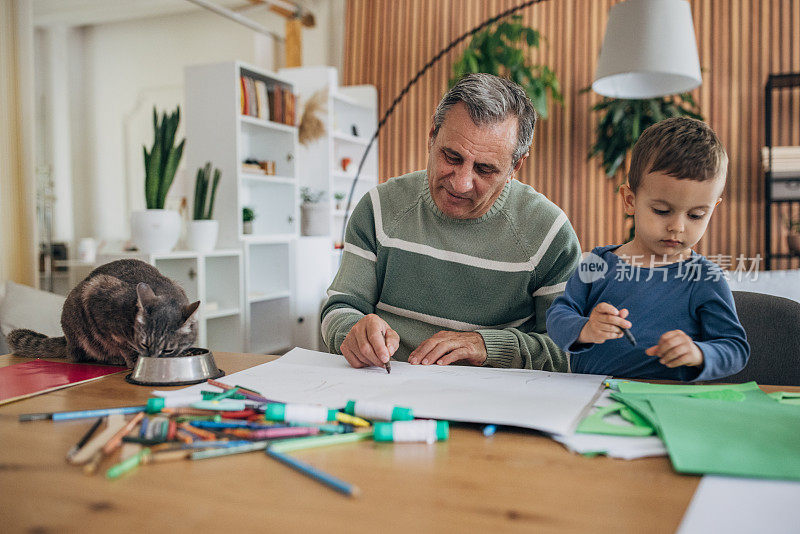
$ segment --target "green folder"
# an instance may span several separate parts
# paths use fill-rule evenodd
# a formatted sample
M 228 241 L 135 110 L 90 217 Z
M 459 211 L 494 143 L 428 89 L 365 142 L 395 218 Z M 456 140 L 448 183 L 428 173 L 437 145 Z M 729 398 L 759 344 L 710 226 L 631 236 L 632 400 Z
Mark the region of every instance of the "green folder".
M 781 404 L 772 399 L 768 402 L 750 401 L 736 402 L 672 395 L 650 395 L 647 400 L 658 422 L 659 433 L 666 445 L 674 467 L 678 472 L 783 479 L 800 480 L 800 410 L 797 406 Z

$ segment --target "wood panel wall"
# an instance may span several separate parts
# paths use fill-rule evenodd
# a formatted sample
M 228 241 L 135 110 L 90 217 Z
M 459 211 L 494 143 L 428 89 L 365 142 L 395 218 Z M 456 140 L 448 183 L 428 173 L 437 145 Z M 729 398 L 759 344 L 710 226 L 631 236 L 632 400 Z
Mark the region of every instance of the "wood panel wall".
M 704 81 L 694 94 L 708 123 L 718 132 L 730 155 L 727 192 L 697 250 L 704 254 L 751 258 L 764 254 L 764 182 L 759 153 L 764 141 L 764 86 L 769 73 L 800 72 L 800 0 L 690 0 Z M 518 178 L 536 187 L 567 212 L 585 250 L 598 245 L 623 242 L 628 232 L 616 189 L 623 175 L 608 179 L 595 160 L 586 160 L 598 117 L 588 109 L 600 99 L 593 93 L 578 93 L 591 84 L 610 8 L 617 0 L 546 0 L 522 11 L 524 23 L 539 30 L 547 40 L 530 59 L 553 67 L 561 83 L 565 99 L 564 107 L 556 107 L 548 120 L 538 122 L 531 154 Z M 518 0 L 347 0 L 344 84 L 373 84 L 378 88 L 381 117 L 414 73 L 452 40 L 486 19 L 522 2 Z M 381 181 L 426 166 L 426 138 L 433 110 L 446 89 L 452 63 L 467 45 L 465 41 L 434 65 L 407 94 L 379 135 Z M 800 144 L 800 90 L 786 91 L 775 101 L 775 116 L 781 119 L 774 129 L 776 144 Z M 774 242 L 785 252 L 784 231 L 778 231 Z M 784 206 L 773 222 L 789 215 L 790 207 Z M 800 266 L 796 258 L 772 267 Z M 793 206 L 792 216 L 800 218 L 800 205 Z

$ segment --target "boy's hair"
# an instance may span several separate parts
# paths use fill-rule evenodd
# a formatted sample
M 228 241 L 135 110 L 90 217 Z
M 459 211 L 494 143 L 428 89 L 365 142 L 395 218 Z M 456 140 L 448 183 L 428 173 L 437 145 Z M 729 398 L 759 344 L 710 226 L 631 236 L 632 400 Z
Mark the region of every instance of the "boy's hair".
M 635 193 L 647 173 L 661 172 L 678 179 L 688 179 L 698 181 L 710 180 L 726 174 L 728 159 L 725 149 L 714 131 L 705 122 L 687 117 L 673 117 L 652 125 L 641 134 L 632 151 L 632 158 L 628 178 L 628 186 Z

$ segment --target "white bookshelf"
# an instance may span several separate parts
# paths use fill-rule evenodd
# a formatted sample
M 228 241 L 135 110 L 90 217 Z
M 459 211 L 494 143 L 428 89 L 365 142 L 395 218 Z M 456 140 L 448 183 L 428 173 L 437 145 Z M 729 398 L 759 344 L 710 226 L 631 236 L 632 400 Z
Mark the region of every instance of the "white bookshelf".
M 325 128 L 325 135 L 307 146 L 299 145 L 297 186 L 325 192 L 325 199 L 329 200 L 328 231 L 323 237 L 300 237 L 297 246 L 295 275 L 299 284 L 293 308 L 296 321 L 294 334 L 298 345 L 314 349 L 322 349 L 319 337 L 319 315 L 321 302 L 338 268 L 340 253 L 333 247 L 341 238 L 346 212 L 335 205 L 334 194 L 338 192 L 348 195 L 362 155 L 377 127 L 377 92 L 374 86 L 339 86 L 337 70 L 332 67 L 319 66 L 281 69 L 280 74 L 295 84 L 299 97 L 298 110 L 303 109 L 305 102 L 318 91 L 326 92 L 326 109 L 320 116 Z M 378 183 L 378 147 L 376 142 L 371 148 L 355 190 L 351 211 L 362 196 Z M 343 158 L 350 158 L 350 163 L 346 170 L 341 166 Z
M 222 172 L 215 208 L 215 216 L 220 222 L 218 246 L 241 249 L 243 281 L 240 296 L 244 309 L 244 351 L 260 353 L 280 352 L 293 346 L 290 323 L 293 294 L 293 250 L 299 231 L 299 210 L 297 198 L 297 157 L 298 153 L 297 126 L 240 114 L 240 75 L 265 82 L 268 87 L 278 86 L 295 93 L 294 83 L 283 77 L 244 63 L 237 61 L 188 67 L 185 71 L 187 163 L 189 169 L 199 168 L 209 161 Z M 242 168 L 242 163 L 247 159 L 274 161 L 275 175 L 267 175 Z M 244 234 L 241 216 L 243 207 L 250 207 L 255 213 L 252 234 Z M 218 320 L 222 322 L 232 315 L 221 315 Z
M 237 249 L 220 249 L 206 254 L 189 251 L 177 251 L 161 254 L 147 254 L 135 252 L 124 252 L 98 256 L 98 265 L 121 259 L 138 259 L 156 267 L 161 273 L 179 284 L 185 291 L 190 302 L 200 300 L 201 304 L 198 314 L 198 335 L 196 346 L 209 348 L 213 351 L 240 352 L 245 351 L 245 306 L 242 298 L 243 292 L 242 251 Z

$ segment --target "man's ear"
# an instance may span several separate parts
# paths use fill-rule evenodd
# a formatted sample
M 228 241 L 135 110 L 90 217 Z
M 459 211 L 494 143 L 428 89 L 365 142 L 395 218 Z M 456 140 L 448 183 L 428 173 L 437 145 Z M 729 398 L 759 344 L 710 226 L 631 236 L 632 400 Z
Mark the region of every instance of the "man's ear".
M 627 215 L 631 215 L 631 216 L 635 214 L 635 208 L 634 206 L 635 194 L 627 184 L 620 185 L 620 194 L 622 198 L 623 204 L 624 209 Z
M 715 204 L 715 207 L 719 205 L 719 203 L 721 203 L 723 199 L 721 196 L 720 199 L 719 197 Z
M 432 119 L 431 127 L 429 131 L 428 140 L 428 150 L 430 151 L 433 145 L 433 144 L 435 137 L 435 126 Z
M 514 166 L 512 170 L 512 177 L 517 174 L 525 160 L 527 159 L 529 155 L 529 151 L 528 151 L 521 157 L 520 158 Z

